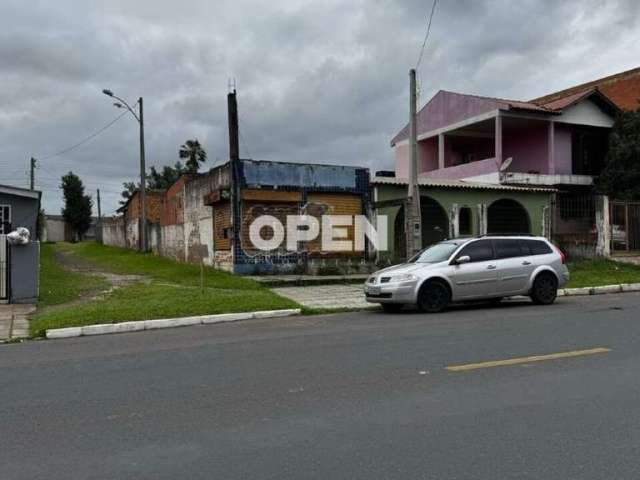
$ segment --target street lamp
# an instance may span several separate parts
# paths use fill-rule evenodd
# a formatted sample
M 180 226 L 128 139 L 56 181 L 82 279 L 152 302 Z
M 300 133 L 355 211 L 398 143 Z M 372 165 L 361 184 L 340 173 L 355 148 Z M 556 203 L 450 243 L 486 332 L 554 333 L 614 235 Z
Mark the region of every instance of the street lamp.
M 140 150 L 140 189 L 139 196 L 140 200 L 139 247 L 140 251 L 147 251 L 146 209 L 146 185 L 144 131 L 143 102 L 143 97 L 139 98 L 137 103 L 139 108 L 138 115 L 132 107 L 123 99 L 114 94 L 110 89 L 103 89 L 102 93 L 117 100 L 113 105 L 118 108 L 126 108 L 133 116 L 139 124 Z

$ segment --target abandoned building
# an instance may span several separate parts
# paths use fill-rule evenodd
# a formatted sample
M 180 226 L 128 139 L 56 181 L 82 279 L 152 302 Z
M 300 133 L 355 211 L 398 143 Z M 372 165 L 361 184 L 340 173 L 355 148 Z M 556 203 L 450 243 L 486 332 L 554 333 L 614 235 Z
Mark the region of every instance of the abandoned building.
M 286 240 L 270 251 L 259 250 L 252 242 L 249 234 L 250 224 L 260 215 L 270 215 L 285 225 L 287 215 L 309 215 L 317 218 L 324 214 L 341 215 L 364 215 L 368 209 L 369 169 L 346 166 L 307 164 L 237 159 L 238 190 L 234 193 L 231 168 L 232 162 L 216 167 L 206 173 L 183 176 L 167 190 L 149 192 L 146 197 L 146 209 L 149 249 L 158 254 L 186 262 L 202 263 L 242 274 L 253 274 L 331 270 L 356 271 L 367 257 L 367 251 L 353 249 L 346 252 L 326 252 L 322 250 L 319 239 L 300 243 L 295 251 L 286 250 Z M 138 248 L 140 217 L 139 200 L 137 192 L 121 209 L 122 217 L 103 220 L 103 240 L 105 244 L 129 248 Z M 262 234 L 266 238 L 274 234 L 273 228 L 264 228 Z M 347 238 L 353 239 L 353 227 L 347 227 Z

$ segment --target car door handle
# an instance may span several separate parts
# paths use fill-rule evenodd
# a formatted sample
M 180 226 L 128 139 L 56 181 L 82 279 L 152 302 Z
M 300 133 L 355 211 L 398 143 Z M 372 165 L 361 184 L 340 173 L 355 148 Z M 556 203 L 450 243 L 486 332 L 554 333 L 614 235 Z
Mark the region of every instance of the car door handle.
M 526 260 L 522 262 L 522 265 L 526 266 L 531 265 L 531 262 L 530 261 L 526 261 Z
M 487 269 L 491 270 L 496 269 L 496 265 L 489 265 L 488 264 Z

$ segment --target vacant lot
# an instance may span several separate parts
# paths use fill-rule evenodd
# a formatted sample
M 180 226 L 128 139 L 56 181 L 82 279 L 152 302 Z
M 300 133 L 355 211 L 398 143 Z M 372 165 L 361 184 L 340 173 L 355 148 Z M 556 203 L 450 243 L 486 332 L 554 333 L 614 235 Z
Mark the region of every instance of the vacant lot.
M 102 323 L 220 313 L 293 308 L 299 307 L 295 302 L 281 297 L 256 282 L 208 267 L 204 267 L 201 284 L 201 270 L 199 266 L 178 263 L 165 258 L 87 242 L 78 244 L 49 244 L 44 246 L 41 277 L 42 291 L 39 313 L 31 320 L 31 331 L 33 336 L 42 336 L 46 329 Z

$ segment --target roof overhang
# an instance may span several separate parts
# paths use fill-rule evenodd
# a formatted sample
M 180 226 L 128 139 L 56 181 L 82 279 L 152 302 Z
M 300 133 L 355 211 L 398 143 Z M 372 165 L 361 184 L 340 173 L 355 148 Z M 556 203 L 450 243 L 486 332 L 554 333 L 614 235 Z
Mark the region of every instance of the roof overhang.
M 426 187 L 440 188 L 472 189 L 522 192 L 553 193 L 557 191 L 556 188 L 528 186 L 516 186 L 500 184 L 472 182 L 461 180 L 444 180 L 424 178 L 418 178 L 418 185 Z M 373 177 L 369 183 L 374 186 L 380 185 L 403 186 L 408 185 L 408 179 L 393 177 Z
M 41 197 L 41 192 L 36 190 L 31 190 L 19 187 L 10 186 L 6 185 L 0 185 L 0 193 L 35 199 L 39 200 Z

